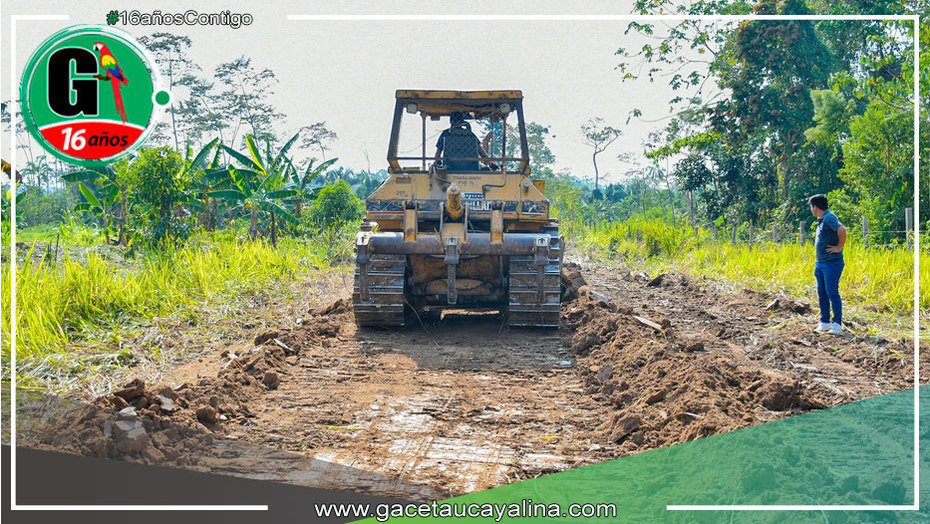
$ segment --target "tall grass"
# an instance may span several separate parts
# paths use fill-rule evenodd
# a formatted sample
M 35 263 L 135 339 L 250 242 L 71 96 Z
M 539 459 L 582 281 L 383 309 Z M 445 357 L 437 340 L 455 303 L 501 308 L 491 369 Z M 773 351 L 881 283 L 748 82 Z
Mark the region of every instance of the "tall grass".
M 244 241 L 229 233 L 200 235 L 182 248 L 143 253 L 131 260 L 107 260 L 90 250 L 79 260 L 67 257 L 56 264 L 50 261 L 18 264 L 16 275 L 17 321 L 16 337 L 17 356 L 26 359 L 60 351 L 73 342 L 96 330 L 117 329 L 129 320 L 145 319 L 177 313 L 196 316 L 197 311 L 212 303 L 260 289 L 327 265 L 326 250 L 332 246 L 286 238 L 280 240 L 276 249 L 264 241 Z M 10 340 L 10 285 L 2 288 L 2 329 L 5 340 Z M 2 356 L 5 369 L 9 362 L 9 346 L 5 341 Z M 3 270 L 9 275 L 9 264 Z
M 82 224 L 72 216 L 67 222 L 42 224 L 23 228 L 17 228 L 17 242 L 29 244 L 36 242 L 59 243 L 63 246 L 91 246 L 101 243 L 103 236 L 102 232 L 94 228 L 88 227 Z M 5 237 L 4 242 L 8 241 L 10 237 Z
M 809 244 L 759 242 L 751 250 L 745 241 L 731 246 L 728 238 L 715 242 L 710 232 L 699 229 L 697 234 L 687 225 L 675 227 L 665 222 L 633 219 L 629 221 L 589 226 L 574 240 L 581 248 L 598 256 L 622 260 L 627 265 L 653 269 L 673 268 L 699 275 L 719 278 L 750 287 L 816 299 L 813 245 Z M 914 267 L 912 251 L 902 248 L 894 249 L 865 247 L 850 234 L 844 250 L 845 267 L 841 281 L 841 292 L 847 302 L 871 310 L 904 315 L 913 312 Z M 930 285 L 920 290 L 919 301 L 921 311 L 930 308 Z M 921 263 L 920 277 L 930 278 L 930 266 Z

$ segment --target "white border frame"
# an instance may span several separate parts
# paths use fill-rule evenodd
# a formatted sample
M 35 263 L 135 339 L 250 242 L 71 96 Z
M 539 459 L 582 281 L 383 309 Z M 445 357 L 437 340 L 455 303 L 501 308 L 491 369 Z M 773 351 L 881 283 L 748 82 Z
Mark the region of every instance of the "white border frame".
M 10 460 L 11 482 L 10 489 L 11 511 L 23 510 L 56 511 L 228 511 L 268 511 L 268 505 L 78 505 L 21 505 L 16 502 L 16 339 L 16 199 L 12 197 L 10 210 L 12 221 L 10 244 L 11 265 L 10 283 L 11 302 L 10 307 L 11 323 L 10 336 L 11 358 L 11 388 L 10 439 L 11 455 Z M 11 176 L 11 184 L 15 189 L 16 155 L 16 115 L 20 110 L 16 60 L 16 21 L 66 21 L 70 19 L 70 15 L 11 15 L 10 20 L 10 43 L 11 135 L 10 154 Z
M 828 16 L 806 15 L 531 15 L 311 15 L 288 14 L 287 21 L 568 21 L 667 21 L 700 20 L 734 22 L 753 20 L 835 20 L 912 21 L 914 25 L 914 196 L 914 324 L 914 503 L 910 505 L 666 505 L 667 511 L 823 511 L 842 510 L 851 511 L 919 511 L 919 344 L 920 340 L 919 309 L 919 256 L 920 222 L 919 218 L 920 94 L 920 15 L 836 15 Z M 15 280 L 16 268 L 16 203 L 14 197 L 11 202 L 11 303 L 10 307 L 11 321 L 10 337 L 11 353 L 11 510 L 268 510 L 268 505 L 242 505 L 16 505 L 16 370 L 16 284 Z M 11 174 L 16 172 L 15 114 L 19 111 L 18 92 L 16 78 L 16 21 L 21 20 L 68 20 L 70 15 L 12 15 L 10 28 L 11 144 Z M 15 174 L 12 183 L 15 188 Z

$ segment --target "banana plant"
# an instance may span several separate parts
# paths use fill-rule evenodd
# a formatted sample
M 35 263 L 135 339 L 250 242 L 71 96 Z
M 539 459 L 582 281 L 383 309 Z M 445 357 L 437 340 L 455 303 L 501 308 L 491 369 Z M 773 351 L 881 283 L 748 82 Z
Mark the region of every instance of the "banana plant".
M 193 150 L 189 147 L 186 156 L 184 166 L 184 171 L 200 171 L 200 176 L 193 178 L 192 185 L 193 191 L 189 198 L 188 204 L 194 212 L 199 213 L 204 219 L 208 231 L 216 228 L 218 216 L 218 200 L 210 194 L 214 190 L 225 189 L 229 177 L 227 167 L 220 167 L 220 159 L 221 147 L 217 147 L 220 138 L 216 138 L 204 146 L 197 154 L 193 156 Z M 208 155 L 215 149 L 212 160 L 207 163 Z
M 110 236 L 114 219 L 118 224 L 118 240 L 119 244 L 125 244 L 125 212 L 121 212 L 119 216 L 115 213 L 120 209 L 119 198 L 120 194 L 117 186 L 113 184 L 102 185 L 98 187 L 99 196 L 83 182 L 79 182 L 79 190 L 86 200 L 75 205 L 75 210 L 90 213 L 100 220 L 105 243 L 110 243 Z
M 68 182 L 77 182 L 79 190 L 85 200 L 75 206 L 75 211 L 89 212 L 99 221 L 102 227 L 105 243 L 109 243 L 113 225 L 116 224 L 118 229 L 118 244 L 127 245 L 126 224 L 128 208 L 127 184 L 125 178 L 120 176 L 119 170 L 126 167 L 126 160 L 111 166 L 105 166 L 92 170 L 80 171 L 62 175 L 62 179 Z
M 294 215 L 299 219 L 302 213 L 303 203 L 311 198 L 315 189 L 311 186 L 311 182 L 321 175 L 329 167 L 335 163 L 338 159 L 334 158 L 315 165 L 316 159 L 311 158 L 302 175 L 292 164 L 289 168 L 290 178 L 285 187 L 295 192 L 294 196 L 287 200 L 287 203 L 293 205 Z
M 293 224 L 299 223 L 297 218 L 280 205 L 281 199 L 295 196 L 295 190 L 286 187 L 288 173 L 292 166 L 290 159 L 286 156 L 287 152 L 299 136 L 297 133 L 274 154 L 268 143 L 263 155 L 250 134 L 246 136 L 248 155 L 223 145 L 223 149 L 243 167 L 228 166 L 228 171 L 232 187 L 228 189 L 213 190 L 208 194 L 212 197 L 224 199 L 231 203 L 235 212 L 248 213 L 250 218 L 249 235 L 252 240 L 258 236 L 258 218 L 266 214 L 270 216 L 272 245 L 276 245 L 277 235 L 277 221 L 279 217 Z

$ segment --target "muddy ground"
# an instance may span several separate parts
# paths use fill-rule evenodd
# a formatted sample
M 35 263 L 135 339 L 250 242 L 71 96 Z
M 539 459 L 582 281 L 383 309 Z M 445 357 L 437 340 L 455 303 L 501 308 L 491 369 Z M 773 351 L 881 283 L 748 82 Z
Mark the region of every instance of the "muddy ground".
M 338 287 L 300 319 L 273 330 L 259 329 L 247 339 L 217 347 L 215 342 L 154 377 L 142 377 L 88 403 L 73 401 L 29 401 L 21 407 L 19 445 L 324 487 L 427 500 L 475 491 L 911 387 L 913 383 L 912 342 L 865 335 L 861 324 L 840 337 L 813 333 L 816 317 L 809 304 L 747 290 L 729 291 L 717 282 L 673 274 L 654 277 L 617 270 L 567 264 L 563 280 L 567 286 L 560 331 L 508 330 L 497 313 L 446 312 L 441 318 L 425 317 L 403 330 L 356 329 L 348 303 L 349 285 Z M 922 383 L 930 370 L 929 347 L 921 355 Z

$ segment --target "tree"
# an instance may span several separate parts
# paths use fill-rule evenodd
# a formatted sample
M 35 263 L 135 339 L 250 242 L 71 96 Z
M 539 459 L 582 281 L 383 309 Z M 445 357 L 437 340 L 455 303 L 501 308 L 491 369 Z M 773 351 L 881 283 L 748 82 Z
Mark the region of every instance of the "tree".
M 813 192 L 828 192 L 843 184 L 837 174 L 844 164 L 842 142 L 848 138 L 848 119 L 864 110 L 868 96 L 900 101 L 907 98 L 893 95 L 913 68 L 907 66 L 909 43 L 906 37 L 910 22 L 855 22 L 792 20 L 750 20 L 737 24 L 688 20 L 672 25 L 630 23 L 627 30 L 640 33 L 650 42 L 637 52 L 619 51 L 624 81 L 647 76 L 651 82 L 666 77 L 671 88 L 682 93 L 670 101 L 670 121 L 666 129 L 665 143 L 655 144 L 646 155 L 653 158 L 695 154 L 702 156 L 715 184 L 698 190 L 707 213 L 726 213 L 742 219 L 777 218 L 790 220 L 807 214 L 805 198 Z M 755 5 L 737 0 L 699 0 L 682 4 L 679 0 L 637 2 L 635 10 L 643 15 L 670 11 L 685 14 L 809 14 L 814 9 L 823 14 L 844 14 L 852 9 L 904 14 L 911 9 L 902 2 L 840 2 L 808 4 L 802 0 L 763 0 Z
M 338 139 L 337 134 L 326 127 L 325 122 L 317 122 L 311 125 L 301 127 L 299 133 L 304 136 L 300 145 L 304 148 L 308 148 L 315 147 L 320 149 L 322 160 L 326 160 L 325 154 L 329 144 Z
M 315 198 L 307 209 L 306 215 L 302 218 L 299 230 L 302 234 L 312 237 L 325 247 L 326 251 L 325 256 L 330 259 L 344 256 L 347 251 L 351 249 L 348 241 L 357 231 L 358 223 L 365 214 L 365 203 L 355 195 L 348 183 L 344 180 L 338 180 L 319 189 Z
M 22 206 L 17 208 L 17 223 L 18 227 L 34 226 L 40 224 L 57 224 L 63 216 L 72 210 L 77 201 L 77 193 L 61 188 L 47 191 L 37 186 L 29 186 L 21 185 L 16 188 L 19 195 L 24 197 Z
M 546 141 L 550 133 L 548 126 L 534 122 L 528 122 L 526 126 L 527 141 L 530 158 L 530 166 L 533 173 L 538 175 L 550 171 L 556 160 L 555 155 L 553 154 Z
M 40 155 L 33 160 L 29 161 L 19 170 L 23 177 L 23 180 L 28 181 L 31 179 L 33 184 L 45 191 L 49 190 L 54 174 L 54 169 L 48 164 L 46 155 Z
M 693 153 L 686 156 L 674 165 L 673 174 L 681 183 L 682 189 L 688 191 L 700 190 L 706 187 L 714 181 L 711 170 L 706 166 L 705 159 L 702 155 Z
M 835 68 L 833 55 L 816 33 L 812 22 L 804 20 L 763 20 L 742 22 L 733 37 L 732 48 L 737 66 L 720 77 L 720 86 L 733 91 L 730 97 L 715 104 L 712 109 L 711 126 L 731 143 L 758 144 L 757 148 L 746 151 L 755 159 L 769 157 L 766 161 L 777 165 L 780 194 L 775 198 L 793 200 L 801 196 L 790 192 L 789 188 L 807 185 L 803 180 L 817 175 L 805 169 L 808 164 L 800 161 L 801 150 L 806 141 L 804 134 L 814 116 L 814 109 L 809 90 L 826 87 L 831 73 Z M 803 0 L 788 0 L 779 5 L 773 0 L 764 0 L 753 8 L 757 14 L 810 14 Z M 764 140 L 750 139 L 764 136 Z
M 339 180 L 320 189 L 317 196 L 312 203 L 308 210 L 308 221 L 323 229 L 340 229 L 349 224 L 354 224 L 363 218 L 365 212 L 364 203 L 356 196 L 347 182 L 343 180 Z
M 274 123 L 280 121 L 285 117 L 268 101 L 273 92 L 273 87 L 277 82 L 275 74 L 268 68 L 257 70 L 252 66 L 250 58 L 242 56 L 232 61 L 220 64 L 215 71 L 215 76 L 225 88 L 218 98 L 217 110 L 227 122 L 236 122 L 229 144 L 235 144 L 240 128 L 245 127 L 254 140 L 264 143 L 271 143 L 275 141 Z
M 214 89 L 214 84 L 196 75 L 192 74 L 181 77 L 177 84 L 187 88 L 188 96 L 178 102 L 176 111 L 180 121 L 184 123 L 184 131 L 188 142 L 199 145 L 203 143 L 204 137 L 218 135 L 221 142 L 225 140 L 224 131 L 228 128 L 227 117 L 223 112 L 224 102 L 221 94 Z
M 884 229 L 901 230 L 900 207 L 912 205 L 906 186 L 913 180 L 913 167 L 909 167 L 911 175 L 904 175 L 904 154 L 913 155 L 913 131 L 908 132 L 906 121 L 912 124 L 915 99 L 914 82 L 920 82 L 920 142 L 927 144 L 930 125 L 930 54 L 930 20 L 920 17 L 920 58 L 918 77 L 914 77 L 915 48 L 912 44 L 915 28 L 911 21 L 886 21 L 876 25 L 882 30 L 873 32 L 865 45 L 861 46 L 857 66 L 848 73 L 836 75 L 831 87 L 852 97 L 862 106 L 867 102 L 864 113 L 851 119 L 849 137 L 843 145 L 843 165 L 839 175 L 844 182 L 843 190 L 830 194 L 842 201 L 849 198 L 848 204 L 866 214 L 874 208 L 873 213 L 885 214 L 884 218 L 868 216 L 873 230 Z M 918 171 L 922 184 L 929 185 L 930 157 L 920 154 Z M 927 191 L 921 191 L 919 196 L 921 213 L 918 222 L 927 223 L 930 212 Z M 890 12 L 912 14 L 921 10 L 919 5 L 911 3 L 889 5 Z
M 133 202 L 131 217 L 141 229 L 147 232 L 150 239 L 156 243 L 169 239 L 184 238 L 188 234 L 187 221 L 189 213 L 180 206 L 186 201 L 192 180 L 190 171 L 185 168 L 185 163 L 180 153 L 168 147 L 144 148 L 137 158 L 130 164 L 126 175 L 128 192 Z
M 621 58 L 618 67 L 623 82 L 635 80 L 644 76 L 652 83 L 658 78 L 667 78 L 668 85 L 680 94 L 669 100 L 669 115 L 673 117 L 684 111 L 702 108 L 723 94 L 717 87 L 716 80 L 721 73 L 732 67 L 731 53 L 727 45 L 732 37 L 733 22 L 709 21 L 692 18 L 677 23 L 660 25 L 635 21 L 629 23 L 625 33 L 637 32 L 648 42 L 640 48 L 633 50 L 619 48 L 616 53 Z M 685 3 L 680 0 L 637 0 L 633 9 L 636 14 L 647 15 L 675 13 L 684 15 L 749 14 L 755 1 L 733 0 L 696 0 Z M 630 112 L 630 118 L 642 116 L 642 111 L 634 107 Z
M 829 194 L 839 202 L 847 202 L 845 212 L 855 218 L 867 217 L 873 231 L 897 231 L 904 230 L 903 208 L 912 206 L 913 188 L 913 117 L 911 113 L 899 111 L 881 101 L 872 101 L 864 114 L 854 117 L 850 124 L 851 137 L 843 146 L 845 163 L 839 175 L 844 184 L 843 190 Z M 886 235 L 886 240 L 892 238 Z
M 849 119 L 855 110 L 855 103 L 845 98 L 842 93 L 837 93 L 829 89 L 820 90 L 812 89 L 810 94 L 814 107 L 814 114 L 813 119 L 816 125 L 807 129 L 804 133 L 807 140 L 828 146 L 840 146 L 847 137 L 849 130 Z
M 694 191 L 700 192 L 715 182 L 712 171 L 707 167 L 705 158 L 701 155 L 693 153 L 688 155 L 675 164 L 672 174 L 680 182 L 682 190 L 688 191 L 690 211 L 690 219 L 694 221 Z M 713 220 L 718 217 L 712 217 Z
M 590 119 L 581 126 L 580 130 L 585 143 L 593 147 L 592 161 L 593 161 L 595 175 L 594 180 L 594 190 L 598 189 L 599 174 L 596 159 L 598 154 L 605 150 L 622 135 L 623 132 L 606 124 L 603 118 L 599 117 L 595 117 Z
M 190 60 L 186 52 L 191 46 L 190 38 L 163 32 L 159 32 L 148 36 L 139 37 L 140 43 L 147 47 L 155 56 L 155 60 L 168 82 L 168 90 L 177 97 L 177 85 L 184 85 L 188 79 L 193 77 L 200 68 Z M 170 125 L 176 151 L 181 149 L 178 133 L 178 124 L 176 116 L 177 109 L 182 101 L 173 99 L 169 108 L 171 118 Z
M 530 171 L 537 176 L 551 176 L 551 167 L 555 162 L 555 157 L 546 141 L 550 133 L 548 126 L 535 122 L 528 122 L 525 127 L 529 158 Z M 500 123 L 490 124 L 486 121 L 481 121 L 481 134 L 486 135 L 494 127 L 496 131 L 495 140 L 488 144 L 488 152 L 491 157 L 500 156 L 501 140 L 500 131 L 501 127 Z M 520 146 L 519 127 L 511 125 L 507 129 L 507 153 L 503 156 L 514 158 L 520 156 L 519 150 Z

